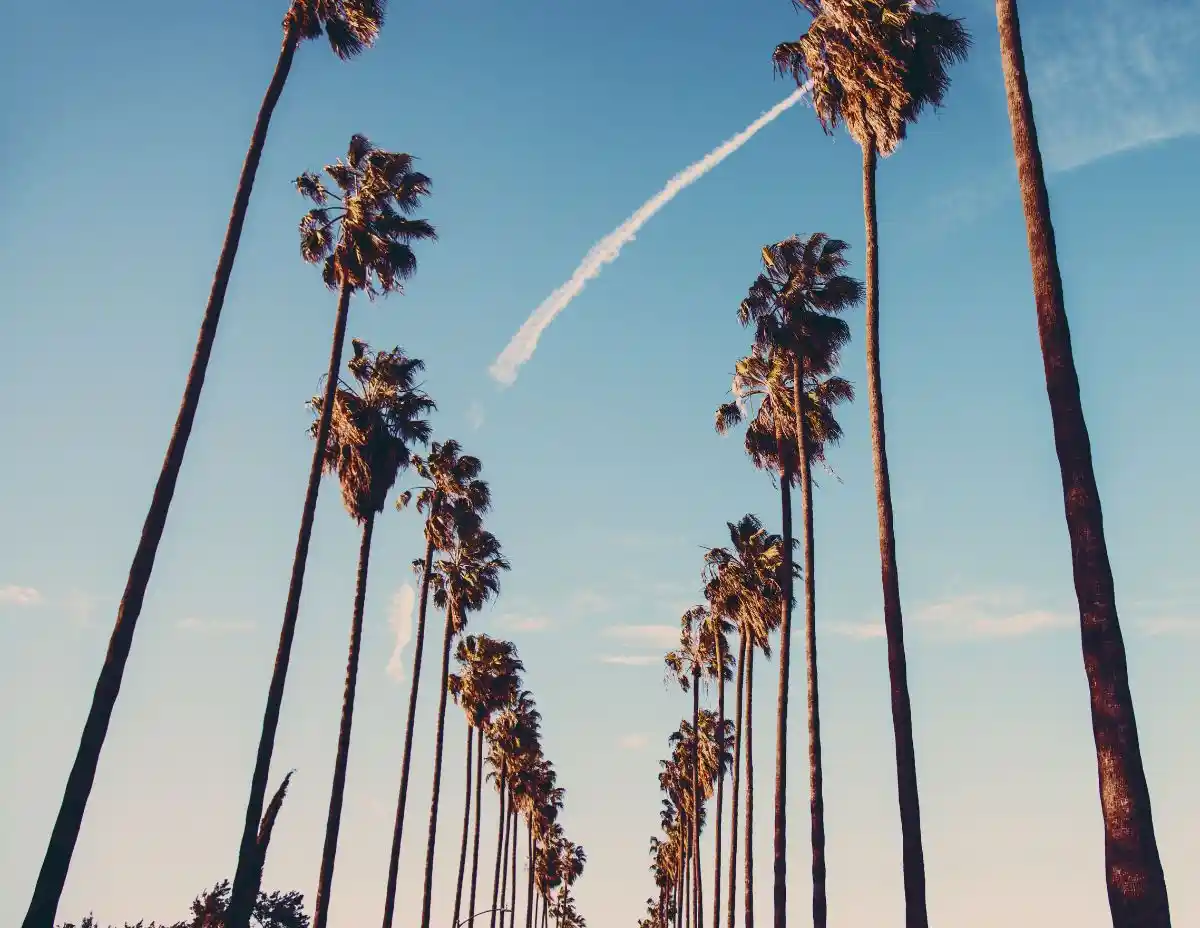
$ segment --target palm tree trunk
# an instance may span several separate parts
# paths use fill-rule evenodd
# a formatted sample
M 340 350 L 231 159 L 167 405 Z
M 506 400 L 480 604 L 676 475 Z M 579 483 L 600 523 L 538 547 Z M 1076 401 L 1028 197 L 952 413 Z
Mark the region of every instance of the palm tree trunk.
M 692 827 L 690 837 L 692 844 L 693 909 L 694 907 L 693 922 L 696 928 L 703 928 L 699 857 L 700 809 L 700 784 L 698 752 L 699 742 L 699 693 L 700 685 L 699 664 L 694 662 L 692 676 L 692 733 L 691 756 Z
M 475 907 L 476 903 L 481 827 L 482 810 L 481 799 L 481 793 L 483 776 L 484 732 L 481 725 L 478 734 L 478 749 L 476 759 L 476 766 L 474 804 L 476 811 L 474 827 L 470 892 L 468 910 L 468 915 L 473 921 L 476 911 Z
M 1080 616 L 1082 649 L 1088 685 L 1105 835 L 1106 878 L 1114 928 L 1167 928 L 1170 924 L 1168 894 L 1154 830 L 1149 788 L 1143 765 L 1111 569 L 1104 532 L 1101 503 L 1093 469 L 1090 444 L 1074 361 L 1048 196 L 1025 69 L 1016 0 L 996 0 L 1007 99 L 1027 229 L 1039 333 L 1072 554 L 1072 566 Z
M 779 679 L 777 705 L 777 730 L 775 772 L 773 854 L 773 928 L 786 928 L 786 804 L 788 716 L 794 567 L 791 488 L 793 474 L 791 456 L 786 449 L 778 423 L 776 433 L 781 462 L 781 479 L 782 539 L 785 553 L 783 587 L 783 599 L 779 645 Z
M 502 862 L 506 818 L 507 764 L 502 759 L 498 792 L 499 809 L 497 846 L 493 885 L 493 892 L 490 916 L 490 928 L 496 928 Z
M 363 619 L 374 516 L 372 512 L 363 524 L 342 710 L 333 778 L 314 911 L 313 928 L 326 928 L 346 781 L 359 659 L 361 651 Z
M 754 647 L 752 643 L 746 653 L 746 702 L 744 723 L 745 727 L 745 758 L 746 766 L 745 781 L 746 803 L 745 813 L 744 884 L 744 915 L 746 928 L 754 928 L 753 884 L 753 764 L 752 743 L 753 677 Z
M 718 706 L 717 739 L 718 763 L 717 770 L 714 849 L 713 909 L 712 924 L 713 928 L 719 928 L 721 917 L 721 885 L 723 796 L 725 733 L 725 690 L 723 640 L 723 633 L 718 628 L 715 634 L 715 654 L 717 670 Z
M 676 921 L 679 928 L 684 928 L 687 916 L 687 898 L 686 893 L 687 877 L 685 843 L 683 839 L 683 821 L 681 812 L 679 835 L 678 865 L 679 869 L 678 881 L 678 900 Z
M 240 177 L 178 414 L 131 566 L 92 701 L 22 928 L 52 928 L 125 670 L 139 618 L 196 415 L 227 290 L 270 122 L 291 68 L 300 36 L 290 24 L 285 30 L 278 60 L 258 113 Z M 256 837 L 263 801 L 262 796 L 249 830 L 250 840 L 243 839 L 241 858 L 246 858 Z M 243 885 L 254 876 L 248 871 L 243 875 Z
M 793 364 L 793 394 L 799 448 L 805 449 L 800 457 L 801 509 L 804 565 L 805 625 L 809 751 L 810 820 L 812 854 L 812 904 L 814 928 L 827 928 L 827 907 L 823 784 L 815 622 L 815 556 L 811 464 L 809 445 L 804 363 L 802 359 Z
M 254 902 L 256 828 L 263 807 L 296 626 L 321 477 L 325 446 L 328 436 L 344 345 L 352 286 L 345 282 L 340 291 L 324 394 L 306 492 L 275 663 L 269 687 L 246 812 L 238 862 L 226 916 L 227 928 L 247 928 Z
M 534 883 L 536 842 L 532 831 L 532 821 L 528 821 L 527 825 L 528 837 L 528 871 L 526 917 L 526 928 L 532 928 L 533 922 L 534 900 Z
M 496 913 L 498 928 L 504 928 L 508 889 L 509 859 L 509 851 L 511 843 L 511 811 L 513 803 L 513 796 L 510 788 L 508 799 L 508 807 L 502 823 L 502 842 L 501 879 L 498 909 Z
M 444 733 L 447 702 L 447 684 L 452 641 L 454 636 L 454 624 L 451 613 L 447 610 L 442 653 L 441 672 L 439 684 L 439 704 L 436 730 L 432 795 L 428 831 L 420 928 L 429 928 L 430 924 L 437 827 L 440 793 L 440 782 L 443 759 Z
M 459 865 L 452 922 L 449 928 L 457 928 L 460 920 L 470 828 L 472 797 L 472 787 L 474 730 L 467 724 L 467 744 L 466 748 L 464 813 Z
M 508 924 L 511 928 L 515 928 L 515 924 L 517 892 L 517 865 L 519 838 L 519 817 L 515 802 L 511 806 L 511 852 L 510 856 L 511 866 L 511 877 L 508 904 Z
M 872 141 L 863 147 L 864 212 L 866 229 L 866 314 L 867 374 L 881 561 L 881 575 L 897 772 L 898 799 L 902 836 L 903 871 L 907 928 L 927 928 L 928 922 L 918 787 L 904 641 L 903 623 L 896 556 L 890 478 L 887 461 L 885 422 L 880 370 L 878 225 L 876 203 L 876 179 L 877 151 Z
M 683 873 L 684 913 L 684 922 L 685 928 L 693 928 L 693 884 L 689 878 L 691 871 L 692 855 L 690 841 L 685 844 Z
M 421 578 L 420 597 L 414 646 L 412 675 L 406 721 L 400 784 L 390 857 L 382 928 L 392 928 L 398 881 L 398 873 L 411 764 L 412 749 L 424 644 L 429 594 L 429 579 L 434 551 L 434 544 L 430 538 L 429 523 L 438 505 L 438 499 L 436 493 L 426 525 L 427 542 Z
M 744 714 L 744 687 L 748 648 L 747 636 L 744 631 L 740 637 L 740 645 L 737 672 L 735 719 L 735 740 L 733 774 L 731 786 L 731 815 L 727 928 L 734 928 L 736 916 L 737 865 L 739 830 L 738 812 L 739 812 Z

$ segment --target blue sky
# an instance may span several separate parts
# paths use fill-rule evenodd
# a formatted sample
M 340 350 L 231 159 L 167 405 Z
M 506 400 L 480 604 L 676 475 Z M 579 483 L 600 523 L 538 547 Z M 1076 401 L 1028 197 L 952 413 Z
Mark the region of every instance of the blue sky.
M 680 171 L 791 91 L 770 73 L 770 49 L 805 28 L 787 2 L 570 4 L 397 1 L 376 50 L 347 65 L 316 44 L 302 48 L 271 130 L 201 409 L 62 906 L 61 917 L 178 918 L 198 890 L 231 872 L 310 454 L 305 406 L 325 363 L 334 300 L 298 255 L 294 227 L 303 209 L 289 179 L 338 157 L 352 132 L 419 156 L 435 187 L 426 212 L 439 230 L 405 296 L 353 306 L 349 334 L 425 358 L 439 432 L 482 456 L 497 502 L 492 524 L 515 566 L 499 601 L 474 627 L 517 640 L 544 716 L 546 748 L 568 790 L 565 828 L 589 850 L 580 908 L 597 928 L 632 924 L 651 889 L 645 844 L 657 826 L 656 764 L 688 701 L 665 686 L 657 659 L 698 590 L 701 548 L 724 539 L 724 523 L 752 510 L 778 525 L 776 494 L 710 422 L 748 338 L 733 317 L 765 243 L 817 229 L 848 240 L 861 274 L 860 154 L 846 136 L 824 137 L 807 109 L 796 107 L 664 210 L 552 326 L 513 388 L 498 390 L 485 369 L 534 307 L 568 276 L 586 250 Z M 50 16 L 26 3 L 8 14 L 0 152 L 9 182 L 0 229 L 0 376 L 8 447 L 0 468 L 0 741 L 9 747 L 0 770 L 0 924 L 24 913 L 175 411 L 249 131 L 277 51 L 282 3 L 129 4 L 120 13 L 70 0 Z M 883 369 L 933 922 L 987 928 L 1103 923 L 1107 917 L 1095 772 L 1068 560 L 991 8 L 985 0 L 955 0 L 977 40 L 942 113 L 928 117 L 880 171 Z M 1177 924 L 1199 923 L 1200 802 L 1197 798 L 1200 614 L 1194 480 L 1197 316 L 1190 287 L 1200 156 L 1200 2 L 1160 0 L 1137 9 L 1107 0 L 1084 16 L 1064 0 L 1026 2 L 1026 38 L 1073 329 L 1164 862 Z M 843 413 L 847 437 L 816 500 L 831 919 L 842 924 L 879 924 L 901 912 L 900 862 L 865 402 Z M 267 866 L 267 885 L 313 894 L 336 738 L 357 533 L 329 484 L 322 495 L 274 772 L 298 769 Z M 410 663 L 388 674 L 420 532 L 412 515 L 389 515 L 376 530 L 362 669 L 331 925 L 348 928 L 380 917 Z M 402 860 L 401 904 L 419 891 L 421 823 L 429 786 L 432 687 L 426 687 L 416 755 L 411 841 Z M 462 718 L 451 714 L 438 887 L 450 886 L 461 798 Z M 792 916 L 805 920 L 807 892 L 801 712 L 792 769 Z M 774 666 L 758 668 L 760 732 L 773 713 Z M 759 738 L 758 796 L 770 792 L 770 739 Z M 863 385 L 860 337 L 843 373 Z M 760 912 L 770 896 L 766 866 L 759 874 Z

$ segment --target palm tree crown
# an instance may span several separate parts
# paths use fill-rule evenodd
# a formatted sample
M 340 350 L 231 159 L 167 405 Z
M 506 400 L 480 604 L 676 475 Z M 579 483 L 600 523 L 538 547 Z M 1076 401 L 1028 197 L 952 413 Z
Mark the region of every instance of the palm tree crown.
M 325 34 L 333 52 L 340 58 L 348 60 L 373 45 L 382 27 L 386 9 L 386 0 L 294 0 L 284 20 L 285 27 L 298 29 L 299 38 L 310 41 Z

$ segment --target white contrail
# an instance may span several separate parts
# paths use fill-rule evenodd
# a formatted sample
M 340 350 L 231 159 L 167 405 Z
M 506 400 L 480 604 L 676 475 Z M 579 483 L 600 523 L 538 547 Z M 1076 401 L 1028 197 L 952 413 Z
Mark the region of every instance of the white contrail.
M 605 265 L 615 261 L 624 246 L 634 239 L 638 231 L 679 193 L 699 179 L 740 148 L 759 131 L 801 100 L 811 87 L 807 85 L 798 89 L 762 115 L 743 130 L 699 160 L 671 178 L 662 190 L 644 204 L 615 230 L 596 243 L 589 251 L 569 279 L 545 299 L 530 316 L 489 368 L 490 375 L 502 385 L 510 385 L 515 381 L 519 367 L 531 358 L 542 333 L 559 313 L 583 290 L 587 282 L 598 276 Z

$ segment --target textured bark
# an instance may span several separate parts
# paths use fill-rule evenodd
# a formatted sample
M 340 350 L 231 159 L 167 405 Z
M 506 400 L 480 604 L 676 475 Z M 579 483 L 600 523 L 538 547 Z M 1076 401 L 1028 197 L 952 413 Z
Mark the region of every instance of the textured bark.
M 792 617 L 793 603 L 793 539 L 791 495 L 792 469 L 791 455 L 783 451 L 785 447 L 780 428 L 777 424 L 776 435 L 782 461 L 780 479 L 783 547 L 785 552 L 779 652 L 779 679 L 777 704 L 773 847 L 773 928 L 786 928 L 787 885 L 786 862 L 786 805 L 788 722 Z
M 866 324 L 868 393 L 871 428 L 880 547 L 882 589 L 897 773 L 898 804 L 900 813 L 906 914 L 905 928 L 928 928 L 925 877 L 918 788 L 894 533 L 892 500 L 886 449 L 886 434 L 880 370 L 878 228 L 876 204 L 876 177 L 877 153 L 872 143 L 863 147 L 864 214 L 866 229 Z
M 745 669 L 747 663 L 748 645 L 746 634 L 742 633 L 740 641 L 739 656 L 737 664 L 737 680 L 735 702 L 735 739 L 733 772 L 731 786 L 731 814 L 727 928 L 735 928 L 737 894 L 739 821 L 738 817 L 740 797 L 743 726 Z
M 343 351 L 352 289 L 345 283 L 340 292 L 322 407 L 307 486 L 276 658 L 270 682 L 246 812 L 241 846 L 226 919 L 228 928 L 247 928 L 254 902 L 254 847 L 256 829 L 263 807 L 296 626 L 321 477 L 324 451 L 328 436 Z
M 1038 329 L 1062 487 L 1080 621 L 1082 652 L 1089 693 L 1105 839 L 1106 882 L 1114 928 L 1167 928 L 1171 924 L 1167 890 L 1154 830 L 1149 788 L 1144 770 L 1098 490 L 1071 343 L 1049 201 L 1026 74 L 1016 0 L 996 0 L 1005 84 L 1030 252 Z
M 725 710 L 725 693 L 723 637 L 719 630 L 715 637 L 715 653 L 717 669 L 718 707 L 717 748 L 720 762 L 718 766 L 716 789 L 714 848 L 713 910 L 712 923 L 713 928 L 719 928 L 721 921 L 722 831 L 723 803 L 723 785 L 725 772 L 723 762 L 725 742 L 724 738 Z
M 693 924 L 698 928 L 703 928 L 703 920 L 701 882 L 701 870 L 699 857 L 700 837 L 700 785 L 698 753 L 699 733 L 698 729 L 699 709 L 699 663 L 693 665 L 692 679 L 693 703 L 692 712 L 691 777 L 692 809 L 690 838 L 692 842 L 693 914 Z
M 382 928 L 392 928 L 398 881 L 398 872 L 404 826 L 418 698 L 426 626 L 429 595 L 429 579 L 435 547 L 430 537 L 430 522 L 438 505 L 438 499 L 435 494 L 426 525 L 427 540 L 421 579 L 417 624 L 414 646 L 412 676 L 406 720 L 400 783 L 390 856 Z
M 745 684 L 746 700 L 744 721 L 745 731 L 745 784 L 746 802 L 745 811 L 744 886 L 744 923 L 747 928 L 754 928 L 753 871 L 753 802 L 754 792 L 753 775 L 752 730 L 754 644 L 750 643 L 746 655 L 746 680 Z
M 812 907 L 814 928 L 827 928 L 827 908 L 823 782 L 818 687 L 816 632 L 814 520 L 807 412 L 807 396 L 804 364 L 802 358 L 793 363 L 793 396 L 799 448 L 805 449 L 800 458 L 801 510 L 804 566 L 803 573 L 805 604 L 805 637 L 806 647 L 810 821 L 812 860 Z
M 511 876 L 507 909 L 507 915 L 509 928 L 515 928 L 517 889 L 517 866 L 519 835 L 519 825 L 520 821 L 515 802 L 514 801 L 511 812 L 511 849 L 510 853 L 511 871 Z
M 534 901 L 535 850 L 536 845 L 531 822 L 527 820 L 528 848 L 528 868 L 526 914 L 526 928 L 532 928 L 533 923 Z
M 326 928 L 345 790 L 359 660 L 361 651 L 364 609 L 374 517 L 373 512 L 363 525 L 360 549 L 342 709 L 333 778 L 314 909 L 313 928 Z
M 498 798 L 499 806 L 497 848 L 495 861 L 492 899 L 490 915 L 490 928 L 496 928 L 497 912 L 498 905 L 506 818 L 507 766 L 502 760 L 498 788 Z
M 145 598 L 199 404 L 223 306 L 269 125 L 292 65 L 299 38 L 295 29 L 286 29 L 277 64 L 259 110 L 242 170 L 178 414 L 130 569 L 92 701 L 22 928 L 52 928 L 81 827 Z M 253 848 L 263 804 L 262 798 L 242 844 L 242 857 L 246 858 L 243 885 L 252 880 Z
M 476 768 L 474 802 L 476 812 L 474 828 L 472 856 L 471 884 L 468 911 L 468 915 L 472 920 L 472 925 L 476 912 L 476 902 L 482 813 L 481 797 L 483 775 L 484 733 L 481 727 L 478 733 L 478 749 L 476 759 Z
M 427 841 L 420 927 L 429 928 L 430 924 L 437 830 L 444 742 L 445 719 L 447 704 L 447 685 L 451 648 L 454 635 L 454 624 L 450 615 L 447 611 L 442 652 L 438 715 L 437 719 L 432 792 Z
M 501 876 L 498 909 L 496 913 L 498 928 L 505 928 L 505 912 L 507 901 L 509 874 L 509 854 L 511 843 L 511 830 L 513 797 L 510 789 L 508 800 L 508 810 L 505 815 L 502 825 L 502 843 Z
M 464 814 L 456 891 L 451 928 L 457 928 L 460 921 L 462 896 L 464 887 L 467 853 L 470 834 L 470 826 L 472 802 L 473 770 L 472 763 L 473 757 L 474 731 L 468 724 L 466 750 Z

